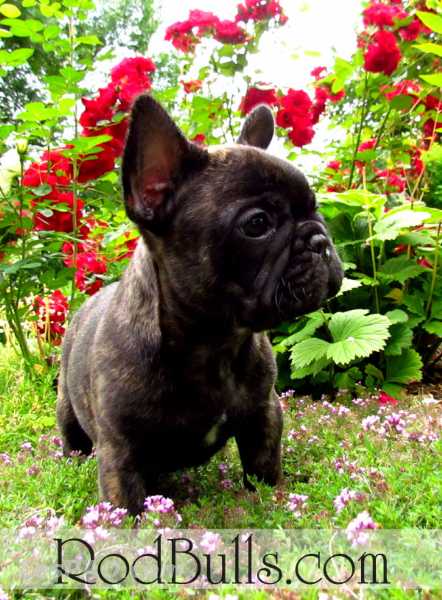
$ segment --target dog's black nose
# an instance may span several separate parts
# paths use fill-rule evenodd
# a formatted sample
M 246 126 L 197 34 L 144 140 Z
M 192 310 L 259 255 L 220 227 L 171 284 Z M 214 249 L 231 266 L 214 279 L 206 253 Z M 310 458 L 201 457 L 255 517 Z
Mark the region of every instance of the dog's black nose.
M 329 241 L 325 235 L 319 233 L 313 235 L 309 240 L 307 244 L 308 247 L 312 252 L 323 255 L 325 258 L 329 252 L 330 254 L 330 245 Z

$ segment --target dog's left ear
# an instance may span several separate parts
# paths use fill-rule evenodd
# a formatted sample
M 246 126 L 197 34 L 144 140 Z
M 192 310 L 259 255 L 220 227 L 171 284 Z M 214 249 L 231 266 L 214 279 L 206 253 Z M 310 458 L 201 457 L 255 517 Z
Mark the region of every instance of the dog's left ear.
M 130 219 L 143 228 L 159 233 L 175 205 L 175 193 L 184 180 L 207 161 L 207 151 L 188 141 L 181 131 L 160 104 L 148 95 L 140 95 L 135 102 L 131 114 L 131 120 L 123 157 L 122 178 L 126 211 Z
M 265 105 L 259 105 L 248 115 L 242 128 L 241 133 L 237 141 L 240 144 L 253 146 L 265 149 L 267 148 L 272 140 L 274 133 L 274 121 L 273 114 L 269 107 Z

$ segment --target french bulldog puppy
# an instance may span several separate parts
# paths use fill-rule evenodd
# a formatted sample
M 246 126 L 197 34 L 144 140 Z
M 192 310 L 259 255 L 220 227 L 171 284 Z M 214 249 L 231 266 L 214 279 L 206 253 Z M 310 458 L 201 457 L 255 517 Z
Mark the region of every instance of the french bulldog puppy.
M 134 255 L 121 280 L 91 297 L 74 316 L 64 340 L 58 398 L 57 415 L 67 454 L 75 449 L 87 454 L 96 445 L 101 498 L 138 514 L 147 495 L 156 493 L 158 475 L 205 462 L 233 436 L 238 446 L 246 485 L 251 488 L 248 474 L 274 486 L 281 476 L 280 445 L 282 422 L 280 406 L 274 387 L 277 368 L 265 330 L 318 308 L 324 300 L 336 294 L 342 281 L 342 268 L 305 176 L 290 163 L 265 153 L 275 131 L 272 113 L 266 106 L 257 107 L 246 120 L 237 144 L 206 149 L 189 142 L 161 106 L 145 94 L 134 103 L 123 161 L 122 177 L 127 215 L 137 224 L 141 237 Z

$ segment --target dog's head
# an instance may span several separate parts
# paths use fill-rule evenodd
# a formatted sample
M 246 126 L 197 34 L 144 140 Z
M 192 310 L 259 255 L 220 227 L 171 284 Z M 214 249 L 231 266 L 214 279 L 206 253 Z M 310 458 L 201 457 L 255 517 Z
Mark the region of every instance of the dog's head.
M 233 322 L 238 326 L 259 331 L 318 308 L 324 300 L 336 294 L 342 281 L 342 268 L 322 218 L 318 213 L 314 195 L 304 175 L 289 162 L 265 153 L 273 135 L 274 125 L 270 110 L 261 105 L 246 118 L 237 145 L 204 149 L 188 141 L 160 105 L 149 96 L 140 96 L 134 106 L 123 161 L 123 185 L 127 214 L 138 226 L 156 261 L 160 282 L 180 310 L 223 323 Z

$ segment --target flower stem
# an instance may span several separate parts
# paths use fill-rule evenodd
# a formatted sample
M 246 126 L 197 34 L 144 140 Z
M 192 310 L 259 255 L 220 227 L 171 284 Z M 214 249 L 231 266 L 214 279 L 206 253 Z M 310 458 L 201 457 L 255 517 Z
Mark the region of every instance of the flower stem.
M 431 310 L 434 292 L 436 284 L 438 267 L 439 260 L 440 242 L 440 236 L 441 232 L 442 222 L 439 222 L 437 232 L 435 244 L 434 262 L 433 263 L 432 275 L 430 289 L 427 301 L 426 310 L 427 318 L 429 318 Z
M 348 189 L 350 189 L 352 185 L 355 171 L 356 163 L 356 158 L 358 150 L 361 140 L 363 127 L 367 113 L 368 83 L 368 74 L 369 73 L 365 72 L 364 86 L 360 120 L 358 126 L 356 141 L 353 153 L 351 171 L 348 185 Z

